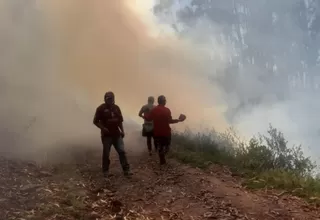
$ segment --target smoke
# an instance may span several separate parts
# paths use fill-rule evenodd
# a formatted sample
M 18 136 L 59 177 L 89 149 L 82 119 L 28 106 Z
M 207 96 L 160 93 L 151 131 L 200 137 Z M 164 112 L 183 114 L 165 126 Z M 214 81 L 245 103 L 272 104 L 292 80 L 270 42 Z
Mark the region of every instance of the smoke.
M 107 2 L 97 2 L 77 1 L 69 7 L 66 6 L 66 12 L 59 14 L 60 26 L 55 32 L 63 35 L 55 37 L 61 39 L 60 44 L 65 45 L 64 50 L 60 55 L 63 62 L 61 72 L 77 85 L 83 88 L 93 98 L 100 102 L 102 94 L 107 90 L 111 90 L 116 93 L 117 101 L 123 108 L 123 110 L 127 115 L 136 116 L 140 106 L 146 102 L 147 96 L 165 94 L 168 99 L 168 105 L 176 115 L 182 111 L 188 111 L 189 121 L 197 121 L 202 119 L 198 111 L 214 104 L 214 98 L 211 94 L 215 91 L 207 81 L 206 77 L 201 75 L 203 59 L 199 59 L 202 52 L 194 49 L 189 45 L 173 37 L 167 36 L 153 38 L 150 34 L 151 27 L 142 22 L 143 14 L 136 14 L 130 10 L 128 6 L 122 2 L 111 4 Z M 223 126 L 223 121 L 213 112 L 212 116 L 216 121 L 218 126 Z M 61 12 L 60 6 L 52 6 L 49 8 L 56 8 Z M 85 15 L 76 13 L 81 10 L 85 11 Z M 70 31 L 70 27 L 76 27 Z M 56 19 L 54 23 L 59 23 Z M 190 107 L 191 102 L 194 107 Z
M 216 51 L 217 44 L 224 49 L 223 57 L 231 62 L 225 62 L 223 71 L 212 71 L 213 65 L 208 64 L 208 73 L 214 86 L 220 91 L 219 95 L 225 100 L 226 112 L 225 116 L 229 123 L 237 128 L 243 136 L 250 137 L 258 133 L 266 134 L 269 124 L 283 132 L 290 145 L 303 145 L 306 155 L 316 156 L 319 152 L 318 145 L 320 141 L 319 130 L 319 117 L 317 117 L 320 107 L 315 100 L 319 98 L 317 77 L 312 78 L 319 69 L 319 36 L 318 31 L 319 15 L 319 4 L 315 1 L 292 0 L 274 1 L 233 1 L 229 0 L 212 2 L 208 1 L 191 1 L 187 0 L 179 1 L 166 1 L 158 0 L 159 5 L 154 8 L 162 22 L 173 24 L 183 39 L 190 39 L 195 43 L 200 43 L 212 51 Z M 309 80 L 306 79 L 309 73 Z
M 99 131 L 91 124 L 95 109 L 102 102 L 104 93 L 109 90 L 114 91 L 117 103 L 122 109 L 125 119 L 127 132 L 140 131 L 140 121 L 137 116 L 139 110 L 150 95 L 158 96 L 162 94 L 167 97 L 167 104 L 176 118 L 181 112 L 188 116 L 186 123 L 175 126 L 179 129 L 188 126 L 194 129 L 209 126 L 222 130 L 228 127 L 222 114 L 224 106 L 219 92 L 207 79 L 206 68 L 208 51 L 194 47 L 192 43 L 180 40 L 171 33 L 157 34 L 158 28 L 152 19 L 152 15 L 144 9 L 144 1 L 116 1 L 80 0 L 24 1 L 2 0 L 0 5 L 1 87 L 0 100 L 2 105 L 0 112 L 2 144 L 0 148 L 2 154 L 11 154 L 40 160 L 47 159 L 49 151 L 65 152 L 68 146 L 99 146 Z M 214 63 L 215 71 L 223 71 L 225 63 L 220 60 Z M 136 136 L 126 138 L 127 145 L 135 145 L 130 140 L 138 141 Z M 217 44 L 217 51 L 223 55 L 224 49 Z

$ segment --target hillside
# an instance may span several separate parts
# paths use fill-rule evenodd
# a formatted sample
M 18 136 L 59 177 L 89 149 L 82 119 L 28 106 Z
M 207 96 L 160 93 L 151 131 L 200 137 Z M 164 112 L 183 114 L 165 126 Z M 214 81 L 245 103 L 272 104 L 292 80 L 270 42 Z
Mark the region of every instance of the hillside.
M 71 160 L 67 163 L 44 166 L 40 167 L 32 162 L 13 160 L 1 158 L 0 163 L 0 190 L 1 196 L 0 201 L 1 205 L 0 215 L 3 220 L 20 219 L 36 220 L 107 219 L 188 219 L 192 220 L 201 219 L 219 219 L 223 220 L 240 219 L 272 220 L 277 219 L 320 219 L 320 211 L 316 204 L 309 204 L 302 199 L 279 191 L 265 189 L 252 192 L 241 186 L 242 179 L 232 174 L 226 166 L 212 165 L 203 170 L 179 163 L 171 158 L 168 166 L 160 169 L 158 165 L 156 156 L 149 157 L 147 153 L 138 153 L 129 149 L 128 154 L 134 175 L 130 180 L 121 175 L 118 159 L 113 153 L 113 161 L 111 165 L 111 172 L 113 176 L 106 182 L 102 177 L 100 171 L 100 151 L 89 149 L 73 152 Z

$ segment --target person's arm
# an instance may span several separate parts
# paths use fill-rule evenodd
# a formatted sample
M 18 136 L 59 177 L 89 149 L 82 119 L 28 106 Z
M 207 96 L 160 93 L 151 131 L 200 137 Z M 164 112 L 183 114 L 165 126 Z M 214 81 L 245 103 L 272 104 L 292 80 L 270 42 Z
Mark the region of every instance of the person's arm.
M 143 105 L 138 114 L 139 117 L 143 118 L 144 108 L 144 107 Z
M 168 109 L 168 112 L 169 124 L 173 124 L 181 122 L 181 120 L 179 119 L 172 119 L 172 117 L 170 109 Z
M 120 124 L 119 122 L 119 127 L 120 131 L 124 134 L 123 122 L 121 122 Z
M 102 125 L 101 120 L 101 109 L 98 107 L 96 110 L 93 121 L 93 124 L 97 127 L 102 130 L 108 130 Z
M 171 124 L 173 124 L 181 122 L 179 119 L 172 119 L 168 122 Z
M 122 133 L 124 134 L 123 122 L 123 118 L 122 113 L 120 107 L 117 107 L 118 112 L 117 119 L 119 124 L 118 125 L 119 128 Z

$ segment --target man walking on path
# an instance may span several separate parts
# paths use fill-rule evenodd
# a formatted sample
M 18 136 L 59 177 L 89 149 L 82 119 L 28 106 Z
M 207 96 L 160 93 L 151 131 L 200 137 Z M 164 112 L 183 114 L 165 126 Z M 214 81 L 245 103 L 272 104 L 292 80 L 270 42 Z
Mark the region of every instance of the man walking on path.
M 182 122 L 186 119 L 186 115 L 180 114 L 179 119 L 172 119 L 172 117 L 171 112 L 169 108 L 165 107 L 166 103 L 166 98 L 162 95 L 158 97 L 158 106 L 155 107 L 150 111 L 151 112 L 143 117 L 148 121 L 153 121 L 153 129 L 155 141 L 158 148 L 160 162 L 160 166 L 161 165 L 167 164 L 166 163 L 165 155 L 168 153 L 171 142 L 171 131 L 170 124 L 179 123 L 177 122 Z
M 125 135 L 123 127 L 123 117 L 120 108 L 115 103 L 115 98 L 114 93 L 109 91 L 109 92 L 105 93 L 104 99 L 104 103 L 99 106 L 96 110 L 94 117 L 93 123 L 101 130 L 101 140 L 103 145 L 102 166 L 102 170 L 105 177 L 108 177 L 110 161 L 110 152 L 112 145 L 113 145 L 119 156 L 119 159 L 125 176 L 133 175 L 130 171 L 130 167 L 127 160 L 126 153 L 124 149 L 124 144 L 123 139 Z
M 153 122 L 151 121 L 144 120 L 143 126 L 142 129 L 142 136 L 147 138 L 147 145 L 150 157 L 152 154 L 152 147 L 153 129 Z M 154 97 L 150 96 L 149 98 L 148 96 L 148 103 L 142 107 L 138 114 L 141 118 L 144 118 L 144 116 L 148 115 L 153 108 L 155 107 L 154 102 Z M 157 146 L 155 144 L 155 140 L 154 142 L 154 146 L 155 150 L 157 150 Z

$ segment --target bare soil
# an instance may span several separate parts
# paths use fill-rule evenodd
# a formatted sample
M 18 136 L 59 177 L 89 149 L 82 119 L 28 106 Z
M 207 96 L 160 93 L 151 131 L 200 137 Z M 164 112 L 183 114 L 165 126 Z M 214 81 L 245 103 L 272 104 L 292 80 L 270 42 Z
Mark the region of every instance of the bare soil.
M 187 166 L 170 159 L 167 166 L 160 168 L 157 156 L 148 156 L 147 152 L 139 154 L 128 151 L 128 157 L 134 174 L 131 178 L 127 178 L 122 175 L 117 154 L 112 156 L 111 172 L 112 176 L 107 180 L 102 177 L 100 166 L 102 153 L 98 150 L 86 150 L 73 153 L 73 159 L 69 163 L 41 166 L 31 162 L 4 158 L 0 158 L 0 219 L 7 220 L 15 219 L 42 220 L 71 220 L 143 219 L 201 220 L 208 219 L 233 220 L 238 219 L 272 220 L 276 219 L 289 220 L 311 220 L 320 219 L 320 208 L 307 203 L 301 199 L 279 192 L 264 190 L 253 192 L 247 190 L 241 186 L 241 179 L 233 176 L 226 167 L 214 166 L 205 171 Z

